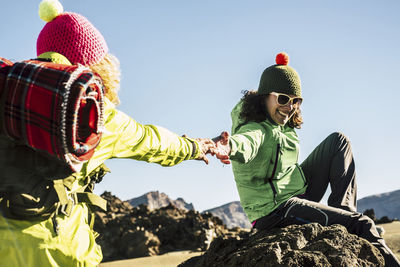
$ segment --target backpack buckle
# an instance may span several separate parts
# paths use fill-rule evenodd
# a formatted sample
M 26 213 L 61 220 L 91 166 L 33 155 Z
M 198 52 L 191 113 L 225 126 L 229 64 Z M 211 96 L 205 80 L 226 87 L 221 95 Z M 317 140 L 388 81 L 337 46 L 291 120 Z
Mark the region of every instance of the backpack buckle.
M 61 213 L 67 216 L 68 217 L 70 216 L 72 209 L 78 201 L 77 200 L 77 195 L 74 193 L 70 194 L 67 194 L 68 201 L 67 204 L 61 205 L 59 211 Z

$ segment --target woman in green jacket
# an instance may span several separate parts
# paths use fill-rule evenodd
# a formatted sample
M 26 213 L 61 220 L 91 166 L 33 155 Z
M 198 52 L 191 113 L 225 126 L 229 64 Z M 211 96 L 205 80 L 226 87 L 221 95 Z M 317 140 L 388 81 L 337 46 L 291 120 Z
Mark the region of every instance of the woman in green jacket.
M 248 91 L 232 111 L 232 136 L 225 132 L 217 139 L 217 146 L 220 152 L 218 158 L 224 163 L 231 162 L 241 203 L 249 219 L 255 229 L 269 229 L 273 227 L 282 227 L 292 224 L 301 224 L 315 222 L 325 225 L 340 224 L 346 227 L 350 232 L 368 240 L 380 250 L 386 261 L 386 266 L 399 266 L 399 262 L 380 236 L 372 220 L 356 211 L 356 186 L 354 162 L 350 144 L 347 138 L 342 133 L 334 133 L 327 137 L 306 159 L 303 163 L 298 164 L 299 142 L 295 129 L 300 127 L 303 121 L 300 112 L 302 100 L 300 79 L 296 71 L 288 65 L 289 58 L 284 52 L 276 56 L 276 64 L 265 69 L 261 77 L 258 91 Z M 328 200 L 328 205 L 319 204 L 329 184 L 332 191 Z
M 62 12 L 62 4 L 53 0 L 46 0 L 41 3 L 39 14 L 48 22 L 40 33 L 37 42 L 38 59 L 68 65 L 84 65 L 100 75 L 105 87 L 104 126 L 102 138 L 90 160 L 85 163 L 80 171 L 62 180 L 61 191 L 56 194 L 50 183 L 54 175 L 51 171 L 44 173 L 43 169 L 51 170 L 52 164 L 57 164 L 39 153 L 23 145 L 16 143 L 5 137 L 0 135 L 0 182 L 9 180 L 20 181 L 14 188 L 3 184 L 0 188 L 7 188 L 7 192 L 0 191 L 0 266 L 97 266 L 102 260 L 101 250 L 94 240 L 97 235 L 93 230 L 93 215 L 90 211 L 90 204 L 104 206 L 104 201 L 88 192 L 93 186 L 107 171 L 103 164 L 105 160 L 112 158 L 126 158 L 155 163 L 165 166 L 173 166 L 185 160 L 195 159 L 207 161 L 205 154 L 214 148 L 214 143 L 208 139 L 192 139 L 179 136 L 161 127 L 140 124 L 115 107 L 119 102 L 117 91 L 119 87 L 119 64 L 117 58 L 108 53 L 108 49 L 103 37 L 85 17 L 74 13 Z M 60 205 L 61 195 L 65 195 L 67 205 Z M 59 199 L 53 197 L 58 195 Z

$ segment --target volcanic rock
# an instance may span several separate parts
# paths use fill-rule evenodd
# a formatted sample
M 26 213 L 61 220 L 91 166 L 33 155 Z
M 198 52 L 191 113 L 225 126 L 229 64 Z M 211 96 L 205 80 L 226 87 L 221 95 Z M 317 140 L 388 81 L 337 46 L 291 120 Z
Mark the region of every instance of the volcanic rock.
M 206 266 L 211 267 L 222 266 L 226 267 L 241 266 L 251 267 L 272 266 L 324 266 L 384 266 L 384 260 L 378 249 L 365 240 L 347 232 L 346 228 L 340 225 L 335 225 L 324 227 L 316 223 L 302 225 L 293 225 L 280 229 L 276 228 L 271 230 L 252 233 L 249 237 L 242 238 L 234 237 L 219 237 L 212 242 L 210 247 L 203 256 L 194 257 L 178 266 L 183 267 L 195 267 Z
M 179 209 L 171 204 L 165 207 L 159 209 L 151 210 L 145 205 L 141 205 L 137 207 L 132 207 L 128 202 L 122 201 L 109 192 L 105 192 L 101 196 L 108 201 L 108 212 L 96 211 L 96 217 L 94 230 L 101 234 L 96 241 L 101 245 L 103 253 L 104 261 L 116 260 L 147 256 L 162 254 L 168 252 L 180 250 L 184 250 L 205 251 L 214 239 L 221 236 L 234 237 L 245 234 L 247 232 L 238 228 L 228 229 L 219 218 L 213 216 L 209 213 L 201 214 L 196 211 Z

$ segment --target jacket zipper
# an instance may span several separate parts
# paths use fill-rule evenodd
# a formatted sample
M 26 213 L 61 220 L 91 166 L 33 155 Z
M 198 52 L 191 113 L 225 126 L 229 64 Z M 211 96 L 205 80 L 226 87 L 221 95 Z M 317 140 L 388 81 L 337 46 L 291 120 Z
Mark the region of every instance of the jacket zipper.
M 276 171 L 279 158 L 280 150 L 280 143 L 278 143 L 277 146 L 275 162 L 272 174 L 268 180 L 269 183 L 273 192 L 273 200 L 275 205 L 277 205 L 276 197 L 277 195 L 277 191 L 272 181 L 273 177 L 274 178 Z

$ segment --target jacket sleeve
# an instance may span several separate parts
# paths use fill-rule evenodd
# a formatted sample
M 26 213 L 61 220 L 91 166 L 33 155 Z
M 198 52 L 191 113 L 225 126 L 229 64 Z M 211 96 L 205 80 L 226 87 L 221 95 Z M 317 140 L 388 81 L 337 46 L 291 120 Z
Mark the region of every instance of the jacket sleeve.
M 229 137 L 229 143 L 231 148 L 230 159 L 237 161 L 241 163 L 247 163 L 254 159 L 258 153 L 260 147 L 264 140 L 265 134 L 260 125 L 256 123 L 248 123 L 240 128 L 235 134 Z
M 143 125 L 138 123 L 123 112 L 114 109 L 113 114 L 110 119 L 113 120 L 108 123 L 108 128 L 115 133 L 111 158 L 128 158 L 148 162 L 157 163 L 163 166 L 173 166 L 185 160 L 197 158 L 200 154 L 199 145 L 195 140 L 181 137 L 162 127 L 150 125 Z

